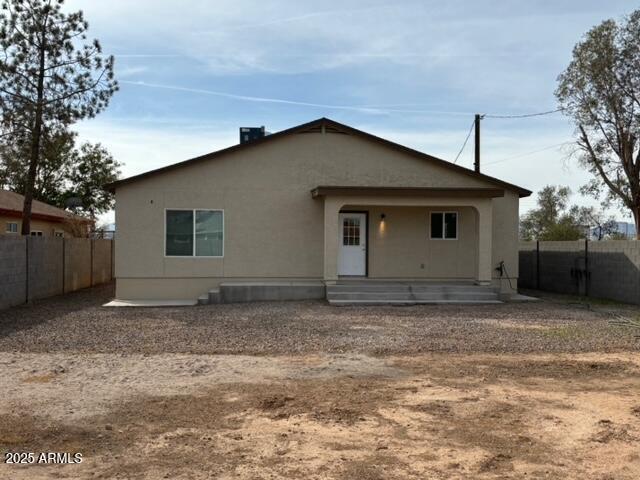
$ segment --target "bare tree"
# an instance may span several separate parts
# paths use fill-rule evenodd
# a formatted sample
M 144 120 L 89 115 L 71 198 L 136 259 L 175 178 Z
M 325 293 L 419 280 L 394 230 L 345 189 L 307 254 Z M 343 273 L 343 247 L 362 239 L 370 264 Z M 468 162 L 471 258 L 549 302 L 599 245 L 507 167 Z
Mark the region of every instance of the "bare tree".
M 601 199 L 606 207 L 613 203 L 630 210 L 635 220 L 639 240 L 640 237 L 640 154 L 640 10 L 636 10 L 619 24 L 612 20 L 607 20 L 590 30 L 573 50 L 573 58 L 566 70 L 559 77 L 556 95 L 563 112 L 571 117 L 576 127 L 577 141 L 581 162 L 594 176 L 593 180 L 580 191 Z
M 93 117 L 103 110 L 118 87 L 113 74 L 114 57 L 103 57 L 101 47 L 97 39 L 85 44 L 88 25 L 81 11 L 67 14 L 62 12 L 63 0 L 8 0 L 3 3 L 0 19 L 0 120 L 4 135 L 26 135 L 29 148 L 29 165 L 25 187 L 22 228 L 22 235 L 29 235 L 34 186 L 42 153 L 43 130 L 54 129 L 56 125 L 66 126 L 81 119 Z

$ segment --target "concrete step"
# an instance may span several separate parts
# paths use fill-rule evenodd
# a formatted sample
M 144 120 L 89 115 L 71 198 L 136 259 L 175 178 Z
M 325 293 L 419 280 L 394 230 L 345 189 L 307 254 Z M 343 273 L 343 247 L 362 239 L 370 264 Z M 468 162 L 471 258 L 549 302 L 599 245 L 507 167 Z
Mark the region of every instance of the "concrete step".
M 209 291 L 207 295 L 208 297 L 208 303 L 211 304 L 216 304 L 221 303 L 220 297 L 221 298 L 219 289 L 213 289 Z
M 500 304 L 504 302 L 497 300 L 376 300 L 372 299 L 366 300 L 336 300 L 328 299 L 329 304 L 337 306 L 356 306 L 379 305 L 389 305 L 394 306 L 427 304 L 467 304 L 471 305 L 488 304 Z
M 375 283 L 367 284 L 352 284 L 345 284 L 327 285 L 327 292 L 338 291 L 368 291 L 372 292 L 385 291 L 459 291 L 463 292 L 472 291 L 494 291 L 493 286 L 475 285 L 435 284 L 421 284 L 401 283 L 379 284 Z
M 408 292 L 410 289 L 409 285 L 399 284 L 391 284 L 387 285 L 381 284 L 348 284 L 346 285 L 328 285 L 326 288 L 328 293 L 333 292 L 387 292 L 391 291 L 398 292 Z
M 398 300 L 417 300 L 424 301 L 447 300 L 453 301 L 458 300 L 480 301 L 485 300 L 499 300 L 498 295 L 494 292 L 448 292 L 444 293 L 440 292 L 411 293 L 405 292 L 379 292 L 375 293 L 367 292 L 333 292 L 326 295 L 328 300 L 387 300 L 391 301 Z
M 465 296 L 466 295 L 496 295 L 495 289 L 485 288 L 466 289 L 436 288 L 417 288 L 395 289 L 359 289 L 351 288 L 347 289 L 333 288 L 327 288 L 327 296 L 333 295 L 352 294 L 359 294 L 375 296 L 382 294 L 415 295 Z
M 327 299 L 331 305 L 397 305 L 455 303 L 462 304 L 485 303 L 501 303 L 497 291 L 491 286 L 484 286 L 471 284 L 412 282 L 382 282 L 378 283 L 368 282 L 350 282 L 327 286 Z
M 487 291 L 494 292 L 495 290 L 494 286 L 477 285 L 411 285 L 411 291 L 442 291 L 465 292 Z

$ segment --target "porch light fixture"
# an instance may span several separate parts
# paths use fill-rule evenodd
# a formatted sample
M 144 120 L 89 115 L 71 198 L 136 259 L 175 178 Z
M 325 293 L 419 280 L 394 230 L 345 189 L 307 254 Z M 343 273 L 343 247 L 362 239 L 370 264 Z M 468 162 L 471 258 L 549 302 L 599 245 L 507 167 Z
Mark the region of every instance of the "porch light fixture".
M 384 221 L 386 217 L 386 214 L 384 213 L 383 212 L 380 216 L 381 221 Z

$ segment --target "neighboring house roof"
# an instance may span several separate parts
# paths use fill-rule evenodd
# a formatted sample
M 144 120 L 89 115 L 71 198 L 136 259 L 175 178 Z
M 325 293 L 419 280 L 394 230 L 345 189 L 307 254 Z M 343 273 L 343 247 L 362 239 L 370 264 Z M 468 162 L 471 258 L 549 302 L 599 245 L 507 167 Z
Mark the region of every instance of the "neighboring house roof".
M 91 222 L 91 220 L 71 213 L 43 202 L 34 199 L 32 205 L 32 218 L 42 220 L 57 222 L 73 219 L 77 221 Z M 21 217 L 23 209 L 24 199 L 23 195 L 7 190 L 0 190 L 0 214 L 10 216 Z
M 140 174 L 105 185 L 105 189 L 112 192 L 118 187 L 144 179 L 148 177 L 164 173 L 189 165 L 214 159 L 224 154 L 258 146 L 292 134 L 323 129 L 329 132 L 347 133 L 367 140 L 376 142 L 382 145 L 438 165 L 462 174 L 483 180 L 499 187 L 517 192 L 521 198 L 531 195 L 531 191 L 521 187 L 452 163 L 371 134 L 323 117 L 319 119 L 284 130 L 255 140 L 240 144 L 177 163 Z

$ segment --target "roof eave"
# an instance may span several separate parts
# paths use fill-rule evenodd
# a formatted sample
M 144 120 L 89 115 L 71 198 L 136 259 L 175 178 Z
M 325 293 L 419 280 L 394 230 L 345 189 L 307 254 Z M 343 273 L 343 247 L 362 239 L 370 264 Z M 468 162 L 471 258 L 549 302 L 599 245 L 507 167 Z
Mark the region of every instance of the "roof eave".
M 220 155 L 256 146 L 315 126 L 331 126 L 411 155 L 423 159 L 428 160 L 455 171 L 474 178 L 478 178 L 518 193 L 519 197 L 526 197 L 532 194 L 531 191 L 488 175 L 482 174 L 425 153 L 357 129 L 323 117 L 307 123 L 292 127 L 252 141 L 231 146 L 227 148 L 196 157 L 180 162 L 107 184 L 102 188 L 114 194 L 116 189 L 124 185 L 138 181 L 154 175 L 166 172 L 199 162 L 215 158 Z
M 424 187 L 400 187 L 378 186 L 318 186 L 311 190 L 312 197 L 315 198 L 326 196 L 366 196 L 389 197 L 432 197 L 449 198 L 496 198 L 504 196 L 504 189 L 496 188 L 484 188 L 480 187 L 458 188 Z

